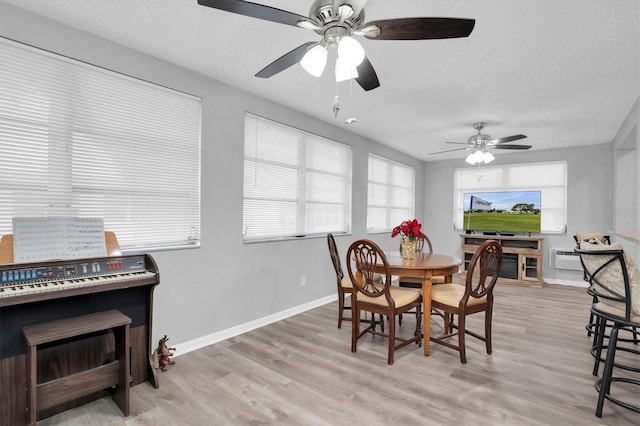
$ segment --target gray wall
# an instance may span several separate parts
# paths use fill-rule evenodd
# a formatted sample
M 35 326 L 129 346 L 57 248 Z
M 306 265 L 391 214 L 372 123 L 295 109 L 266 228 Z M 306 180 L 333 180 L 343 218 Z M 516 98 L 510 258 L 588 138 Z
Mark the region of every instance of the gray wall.
M 242 218 L 244 115 L 246 111 L 312 132 L 353 146 L 353 204 L 352 235 L 336 238 L 343 257 L 349 243 L 357 238 L 370 237 L 389 249 L 397 247 L 397 240 L 391 240 L 388 234 L 366 236 L 367 159 L 369 151 L 416 167 L 416 214 L 421 219 L 424 202 L 424 163 L 376 142 L 356 135 L 332 124 L 315 119 L 269 101 L 118 45 L 0 3 L 0 36 L 18 41 L 202 97 L 203 101 L 202 132 L 202 240 L 200 249 L 169 251 L 152 253 L 160 269 L 161 281 L 155 292 L 154 341 L 166 333 L 174 345 L 190 341 L 306 304 L 332 297 L 336 292 L 334 275 L 324 238 L 318 238 L 254 244 L 242 244 Z M 300 286 L 301 275 L 307 276 L 307 286 Z
M 638 173 L 638 164 L 640 164 L 640 95 L 629 113 L 623 122 L 612 143 L 612 150 L 613 154 L 612 165 L 614 172 L 614 210 L 610 212 L 613 222 L 613 228 L 616 233 L 616 240 L 622 244 L 627 252 L 634 258 L 636 264 L 640 265 L 640 222 L 640 173 Z
M 459 233 L 453 230 L 452 170 L 465 164 L 459 160 L 423 163 L 378 143 L 248 93 L 129 49 L 0 3 L 0 36 L 15 40 L 202 97 L 203 101 L 202 142 L 202 247 L 197 249 L 153 253 L 161 272 L 161 283 L 155 294 L 154 341 L 162 334 L 168 334 L 173 345 L 195 340 L 290 310 L 331 298 L 335 293 L 335 280 L 327 252 L 325 240 L 321 238 L 246 245 L 242 243 L 243 116 L 247 111 L 352 145 L 354 154 L 353 185 L 353 234 L 336 239 L 343 256 L 350 241 L 363 237 L 371 238 L 387 249 L 395 249 L 398 243 L 386 234 L 366 235 L 367 153 L 372 152 L 414 166 L 417 180 L 416 213 L 439 252 L 460 256 Z M 612 215 L 605 213 L 613 210 L 614 150 L 610 142 L 597 146 L 497 155 L 495 164 L 559 160 L 568 160 L 568 231 L 562 235 L 545 235 L 544 267 L 543 276 L 554 280 L 580 282 L 582 273 L 550 269 L 548 259 L 550 247 L 572 247 L 572 234 L 580 230 L 612 230 Z M 630 125 L 638 135 L 637 103 L 631 114 Z M 301 275 L 307 276 L 307 286 L 300 287 Z
M 550 267 L 549 256 L 549 248 L 574 248 L 573 236 L 576 232 L 609 231 L 612 227 L 612 220 L 609 212 L 612 208 L 612 170 L 610 166 L 612 159 L 611 143 L 569 149 L 560 149 L 522 152 L 515 154 L 496 154 L 496 159 L 491 165 L 562 160 L 567 160 L 568 169 L 567 232 L 563 234 L 544 234 L 543 277 L 553 282 L 574 284 L 582 281 L 582 272 L 555 269 Z M 434 250 L 457 256 L 461 256 L 459 231 L 453 230 L 453 180 L 454 168 L 464 167 L 460 159 L 427 163 L 425 173 L 425 228 L 434 246 Z

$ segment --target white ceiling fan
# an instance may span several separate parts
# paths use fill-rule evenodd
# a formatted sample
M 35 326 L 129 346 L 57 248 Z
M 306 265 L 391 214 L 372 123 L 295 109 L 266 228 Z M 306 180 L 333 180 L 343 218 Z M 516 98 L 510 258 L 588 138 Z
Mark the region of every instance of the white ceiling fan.
M 481 132 L 486 126 L 486 122 L 478 122 L 473 124 L 473 128 L 477 130 L 477 134 L 470 136 L 466 143 L 458 142 L 445 142 L 451 144 L 467 145 L 465 147 L 435 152 L 428 154 L 432 155 L 462 150 L 469 150 L 473 151 L 466 157 L 466 162 L 470 164 L 485 164 L 494 160 L 494 156 L 487 150 L 496 149 L 523 150 L 531 149 L 532 145 L 520 145 L 514 144 L 504 145 L 507 143 L 526 138 L 527 136 L 520 134 L 494 139 L 490 136 Z
M 336 81 L 343 81 L 353 78 L 366 92 L 380 86 L 377 75 L 363 48 L 354 36 L 363 36 L 372 40 L 417 40 L 467 37 L 474 29 L 475 19 L 427 17 L 389 19 L 365 22 L 364 0 L 315 0 L 311 6 L 308 17 L 261 4 L 238 0 L 198 0 L 198 4 L 212 8 L 242 15 L 311 30 L 321 36 L 320 41 L 311 41 L 297 47 L 277 59 L 257 73 L 255 77 L 268 78 L 298 63 L 310 74 L 317 77 L 323 73 L 327 60 L 328 51 L 337 49 L 336 74 Z

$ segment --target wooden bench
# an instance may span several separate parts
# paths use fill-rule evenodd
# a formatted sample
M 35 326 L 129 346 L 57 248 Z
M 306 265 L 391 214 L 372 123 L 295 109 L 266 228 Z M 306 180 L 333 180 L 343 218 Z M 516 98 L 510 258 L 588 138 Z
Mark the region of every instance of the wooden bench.
M 112 397 L 125 416 L 129 415 L 130 406 L 129 399 L 129 380 L 130 360 L 129 355 L 131 319 L 116 309 L 26 326 L 22 328 L 26 343 L 27 399 L 27 411 L 29 424 L 36 424 L 38 411 L 93 393 L 106 388 L 115 387 Z M 107 364 L 42 383 L 37 383 L 37 347 L 40 345 L 111 329 L 114 333 L 116 359 Z

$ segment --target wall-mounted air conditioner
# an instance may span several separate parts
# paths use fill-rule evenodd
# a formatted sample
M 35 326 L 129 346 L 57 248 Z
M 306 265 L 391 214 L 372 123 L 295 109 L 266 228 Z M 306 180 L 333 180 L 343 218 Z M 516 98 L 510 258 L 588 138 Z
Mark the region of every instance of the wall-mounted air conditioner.
M 580 256 L 571 248 L 550 248 L 550 264 L 556 269 L 561 269 L 581 271 L 583 270 L 580 260 Z

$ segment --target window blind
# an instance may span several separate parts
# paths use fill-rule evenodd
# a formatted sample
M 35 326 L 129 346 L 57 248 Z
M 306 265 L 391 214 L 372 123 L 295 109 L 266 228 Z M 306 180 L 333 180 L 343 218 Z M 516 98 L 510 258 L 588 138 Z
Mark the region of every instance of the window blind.
M 454 172 L 454 225 L 456 230 L 462 230 L 464 213 L 463 198 L 464 192 L 473 192 L 526 191 L 530 190 L 541 191 L 541 233 L 561 233 L 566 231 L 567 165 L 565 161 L 552 162 L 517 164 L 498 166 L 486 166 L 470 168 L 457 168 Z
M 405 220 L 413 219 L 415 214 L 415 173 L 414 168 L 374 154 L 369 154 L 368 163 L 368 194 L 367 217 L 367 232 L 387 232 Z
M 200 236 L 200 131 L 201 99 L 54 54 L 29 47 L 0 38 L 0 234 L 11 233 L 11 217 L 56 216 L 103 217 L 106 230 L 114 231 L 123 250 L 199 245 Z
M 329 232 L 338 233 L 348 233 L 351 229 L 351 201 L 352 151 L 350 146 L 272 121 L 247 113 L 245 117 L 243 231 L 245 242 L 325 234 Z

